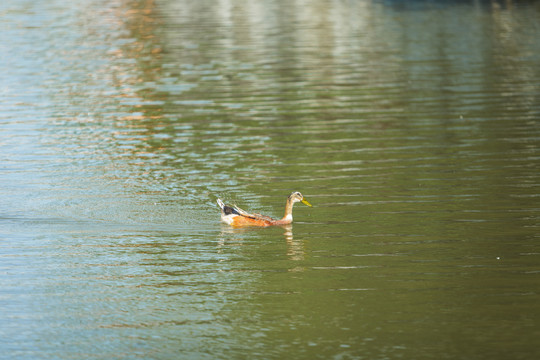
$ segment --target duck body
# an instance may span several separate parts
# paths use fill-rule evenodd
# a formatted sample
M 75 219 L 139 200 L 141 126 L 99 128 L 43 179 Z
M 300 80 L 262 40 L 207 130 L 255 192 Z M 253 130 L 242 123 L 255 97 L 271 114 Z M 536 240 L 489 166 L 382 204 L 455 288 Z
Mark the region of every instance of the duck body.
M 221 210 L 221 219 L 223 222 L 235 227 L 252 226 L 264 227 L 276 225 L 286 225 L 292 223 L 293 219 L 292 214 L 292 209 L 295 202 L 301 202 L 311 207 L 312 205 L 304 199 L 301 193 L 297 192 L 293 192 L 287 199 L 284 217 L 278 220 L 270 217 L 255 213 L 249 213 L 235 206 L 230 206 L 226 205 L 219 199 L 216 200 Z

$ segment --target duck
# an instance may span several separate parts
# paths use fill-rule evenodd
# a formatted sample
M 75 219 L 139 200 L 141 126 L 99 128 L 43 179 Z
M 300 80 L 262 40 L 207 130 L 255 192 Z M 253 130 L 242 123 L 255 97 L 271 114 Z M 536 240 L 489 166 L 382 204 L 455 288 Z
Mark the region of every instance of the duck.
M 278 225 L 284 225 L 291 224 L 293 221 L 292 212 L 293 206 L 296 202 L 300 202 L 312 208 L 312 206 L 303 196 L 300 192 L 295 191 L 290 194 L 287 199 L 284 217 L 278 220 L 264 215 L 253 213 L 249 213 L 235 206 L 231 206 L 225 205 L 221 199 L 217 198 L 217 203 L 221 210 L 221 221 L 234 227 L 253 226 L 264 227 Z

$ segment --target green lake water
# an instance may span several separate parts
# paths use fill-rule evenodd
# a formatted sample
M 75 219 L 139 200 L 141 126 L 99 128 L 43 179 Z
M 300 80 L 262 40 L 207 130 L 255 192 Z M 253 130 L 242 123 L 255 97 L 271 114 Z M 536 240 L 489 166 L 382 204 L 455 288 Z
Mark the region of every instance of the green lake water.
M 46 0 L 2 1 L 0 8 L 0 359 L 539 359 L 540 352 L 540 5 L 532 1 L 316 1 Z M 251 211 L 281 217 L 288 194 L 300 190 L 314 207 L 295 205 L 293 226 L 258 229 L 235 229 L 220 223 L 217 197 Z

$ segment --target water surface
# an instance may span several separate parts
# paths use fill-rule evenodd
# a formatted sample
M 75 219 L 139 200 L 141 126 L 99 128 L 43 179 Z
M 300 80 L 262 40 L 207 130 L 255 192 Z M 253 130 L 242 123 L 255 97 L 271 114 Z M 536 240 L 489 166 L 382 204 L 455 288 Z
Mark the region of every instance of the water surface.
M 539 228 L 540 144 L 540 9 L 535 2 L 431 1 L 286 2 L 282 1 L 70 1 L 7 1 L 0 5 L 0 232 L 0 357 L 24 359 L 123 358 L 168 359 L 294 358 L 299 359 L 396 359 L 401 358 L 538 359 L 540 270 Z M 315 207 L 295 206 L 293 226 L 262 229 L 232 229 L 220 223 L 215 198 L 279 218 L 290 191 L 301 191 Z

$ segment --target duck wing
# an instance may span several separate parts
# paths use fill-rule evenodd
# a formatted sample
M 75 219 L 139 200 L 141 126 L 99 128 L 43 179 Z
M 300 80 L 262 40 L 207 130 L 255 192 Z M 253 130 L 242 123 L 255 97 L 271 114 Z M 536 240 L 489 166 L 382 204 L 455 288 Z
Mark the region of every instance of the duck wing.
M 257 220 L 268 221 L 272 222 L 275 221 L 272 217 L 271 219 L 271 217 L 256 213 L 252 213 L 254 214 L 249 214 L 249 217 L 253 218 Z
M 250 218 L 256 220 L 266 221 L 271 222 L 276 221 L 272 218 L 258 213 L 249 213 L 235 205 L 234 208 L 239 215 Z

